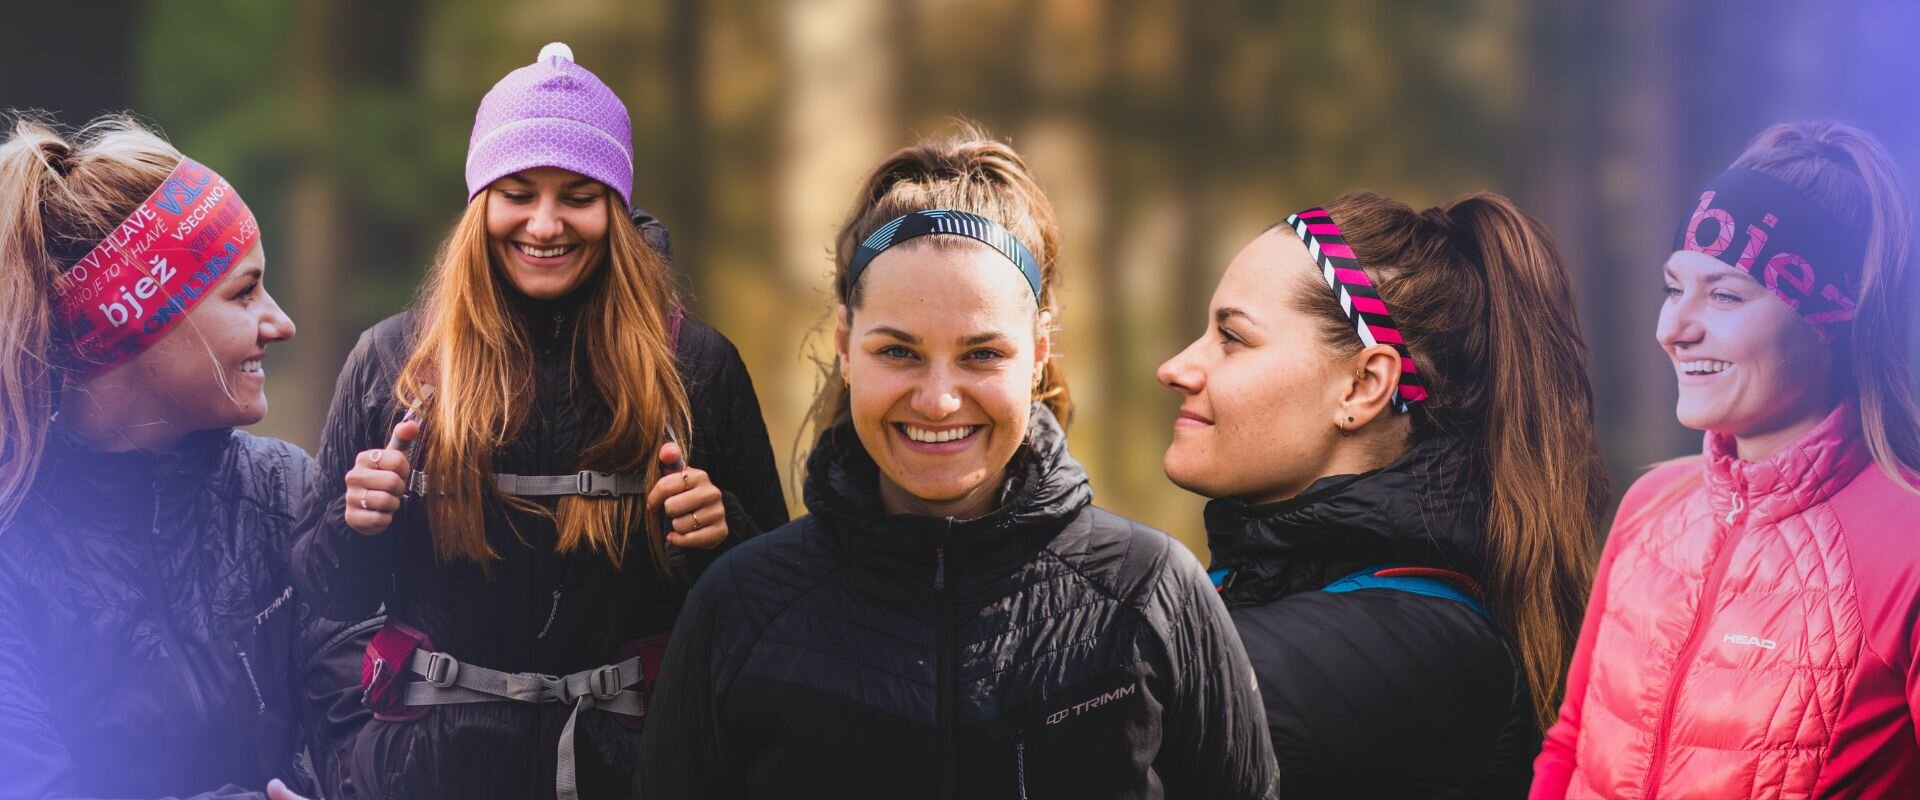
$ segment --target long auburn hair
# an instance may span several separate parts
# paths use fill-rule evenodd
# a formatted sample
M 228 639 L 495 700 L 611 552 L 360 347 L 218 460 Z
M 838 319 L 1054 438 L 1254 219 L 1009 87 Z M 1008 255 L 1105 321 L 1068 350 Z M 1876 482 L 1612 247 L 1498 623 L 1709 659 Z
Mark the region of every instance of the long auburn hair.
M 1373 280 L 1418 363 L 1430 397 L 1410 410 L 1413 440 L 1445 435 L 1461 438 L 1474 448 L 1487 492 L 1485 525 L 1486 585 L 1490 611 L 1516 643 L 1531 690 L 1535 716 L 1544 729 L 1555 721 L 1592 581 L 1596 535 L 1611 494 L 1609 474 L 1593 426 L 1594 401 L 1567 268 L 1548 230 L 1501 195 L 1477 192 L 1423 212 L 1377 194 L 1359 192 L 1340 197 L 1326 207 Z M 1348 319 L 1324 285 L 1303 281 L 1294 303 L 1317 318 L 1321 341 L 1338 352 L 1357 353 L 1362 347 Z
M 184 157 L 174 146 L 131 116 L 103 116 L 69 137 L 49 122 L 28 113 L 14 118 L 9 136 L 0 146 L 0 531 L 8 525 L 30 486 L 44 450 L 53 412 L 59 407 L 61 386 L 71 371 L 50 354 L 65 348 L 52 322 L 52 293 L 69 269 L 118 227 L 170 174 Z
M 1060 307 L 1055 292 L 1061 234 L 1054 209 L 1023 158 L 1011 146 L 997 140 L 976 124 L 961 122 L 958 131 L 949 137 L 924 139 L 893 153 L 868 175 L 835 238 L 834 296 L 854 310 L 861 304 L 860 286 L 848 284 L 848 269 L 860 243 L 891 219 L 916 211 L 944 209 L 967 211 L 995 221 L 1017 237 L 1036 257 L 1041 271 L 1040 307 L 1058 318 Z M 848 413 L 850 398 L 838 364 L 828 363 L 809 415 L 814 431 L 825 431 Z M 1056 358 L 1045 363 L 1033 400 L 1044 402 L 1063 426 L 1070 424 L 1073 408 L 1064 372 Z M 930 236 L 923 239 L 937 246 L 956 237 Z
M 485 565 L 498 558 L 483 524 L 483 502 L 488 496 L 530 513 L 554 517 L 560 553 L 584 547 L 605 553 L 617 567 L 624 561 L 632 531 L 642 529 L 656 570 L 670 571 L 659 516 L 646 513 L 644 496 L 562 497 L 554 512 L 523 498 L 499 495 L 491 477 L 495 456 L 540 409 L 533 408 L 535 365 L 529 334 L 507 301 L 513 290 L 491 254 L 486 224 L 490 188 L 474 198 L 445 241 L 421 294 L 418 337 L 393 390 L 397 403 L 421 409 L 424 454 L 415 466 L 431 475 L 427 515 L 436 554 L 443 560 L 464 559 Z M 670 427 L 690 453 L 693 445 L 688 400 L 677 369 L 668 324 L 676 293 L 665 267 L 608 192 L 608 250 L 605 258 L 575 291 L 586 292 L 568 359 L 590 371 L 592 386 L 611 413 L 607 431 L 581 454 L 578 469 L 645 475 L 649 487 L 660 477 L 657 451 Z M 430 402 L 421 402 L 431 384 Z

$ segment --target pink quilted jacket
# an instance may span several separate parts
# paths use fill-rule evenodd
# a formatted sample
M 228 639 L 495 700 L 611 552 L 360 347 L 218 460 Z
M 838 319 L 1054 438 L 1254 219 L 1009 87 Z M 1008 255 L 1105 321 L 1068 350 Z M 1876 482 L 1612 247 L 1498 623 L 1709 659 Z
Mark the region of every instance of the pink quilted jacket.
M 1670 464 L 1650 472 L 1630 489 L 1605 550 L 1569 677 L 1567 698 L 1535 764 L 1534 798 L 1697 798 L 1920 797 L 1920 740 L 1916 740 L 1916 710 L 1920 710 L 1920 644 L 1914 632 L 1920 608 L 1920 497 L 1904 491 L 1872 463 L 1860 438 L 1854 408 L 1846 403 L 1801 439 L 1760 464 L 1738 460 L 1730 437 L 1707 435 L 1704 461 Z

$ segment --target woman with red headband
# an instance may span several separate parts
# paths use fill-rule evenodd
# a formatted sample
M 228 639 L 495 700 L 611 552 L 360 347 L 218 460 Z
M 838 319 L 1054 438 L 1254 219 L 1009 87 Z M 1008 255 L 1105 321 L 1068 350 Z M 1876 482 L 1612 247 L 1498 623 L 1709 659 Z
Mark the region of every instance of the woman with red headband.
M 1475 194 L 1423 212 L 1375 194 L 1355 193 L 1289 218 L 1249 243 L 1229 266 L 1213 296 L 1206 333 L 1159 369 L 1159 378 L 1183 400 L 1163 466 L 1174 483 L 1210 498 L 1204 517 L 1216 580 L 1258 675 L 1285 798 L 1510 796 L 1524 793 L 1540 735 L 1558 702 L 1561 674 L 1574 642 L 1608 481 L 1592 427 L 1592 394 L 1565 266 L 1545 228 L 1498 195 Z
M 352 617 L 386 605 L 390 621 L 368 649 L 363 679 L 374 715 L 354 752 L 352 774 L 363 798 L 621 796 L 630 787 L 651 684 L 690 583 L 725 547 L 785 521 L 787 513 L 764 424 L 745 364 L 726 337 L 681 312 L 665 262 L 629 219 L 635 157 L 625 105 L 563 45 L 554 44 L 497 83 L 479 105 L 466 163 L 467 208 L 449 236 L 417 305 L 364 333 L 339 378 L 295 552 L 295 580 L 326 613 Z
M 1704 431 L 1704 454 L 1659 465 L 1629 489 L 1609 538 L 1570 673 L 1566 702 L 1537 763 L 1534 797 L 1920 797 L 1920 635 L 1920 539 L 1920 414 L 1908 353 L 1913 266 L 1911 209 L 1897 167 L 1871 135 L 1839 123 L 1806 123 L 1770 127 L 1689 205 L 1663 270 L 1665 299 L 1654 336 L 1674 366 L 1680 423 Z
M 22 118 L 0 146 L 0 367 L 0 797 L 257 797 L 281 778 L 311 790 L 296 755 L 305 746 L 328 794 L 337 790 L 342 758 L 360 721 L 353 632 L 312 616 L 288 583 L 286 560 L 298 498 L 313 462 L 296 446 L 239 432 L 266 414 L 264 354 L 296 331 L 263 284 L 269 262 L 255 218 L 228 182 L 131 119 L 104 118 L 71 137 L 33 118 Z M 289 798 L 284 784 L 267 793 Z

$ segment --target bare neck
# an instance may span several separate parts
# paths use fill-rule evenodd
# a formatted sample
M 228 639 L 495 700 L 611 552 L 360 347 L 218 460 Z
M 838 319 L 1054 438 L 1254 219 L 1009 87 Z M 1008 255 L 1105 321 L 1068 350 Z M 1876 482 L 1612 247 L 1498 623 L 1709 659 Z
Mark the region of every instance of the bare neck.
M 962 520 L 975 519 L 991 513 L 996 507 L 996 495 L 1006 476 L 1004 468 L 993 476 L 961 497 L 943 501 L 928 500 L 914 496 L 882 473 L 880 477 L 879 490 L 882 508 L 888 514 L 908 514 L 930 517 L 949 517 Z
M 115 391 L 110 387 L 100 387 L 84 384 L 66 389 L 61 398 L 58 423 L 82 441 L 101 451 L 114 452 L 133 450 L 166 450 L 177 446 L 189 432 L 182 426 L 166 418 L 165 410 L 155 404 L 139 401 L 132 392 Z

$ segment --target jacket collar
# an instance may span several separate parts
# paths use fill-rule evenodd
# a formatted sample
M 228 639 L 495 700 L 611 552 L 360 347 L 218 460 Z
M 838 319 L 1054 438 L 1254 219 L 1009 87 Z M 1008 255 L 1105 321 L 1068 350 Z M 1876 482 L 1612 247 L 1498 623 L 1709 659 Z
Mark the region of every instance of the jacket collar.
M 1026 441 L 1010 462 L 1009 475 L 1000 492 L 1000 506 L 983 516 L 969 520 L 885 513 L 879 497 L 879 469 L 861 443 L 850 419 L 844 419 L 823 433 L 808 461 L 804 495 L 807 506 L 859 561 L 881 568 L 931 565 L 936 546 L 951 560 L 966 562 L 998 561 L 1040 544 L 1066 526 L 1091 500 L 1092 492 L 1083 468 L 1068 452 L 1065 433 L 1044 404 L 1034 404 Z
M 602 268 L 589 276 L 570 293 L 554 299 L 536 299 L 522 293 L 504 278 L 501 283 L 508 306 L 519 319 L 529 338 L 529 343 L 538 350 L 553 347 L 563 337 L 570 337 L 577 324 L 587 299 L 601 288 L 606 270 Z
M 1229 569 L 1230 579 L 1222 594 L 1231 604 L 1259 604 L 1319 588 L 1358 569 L 1385 564 L 1437 567 L 1461 572 L 1477 580 L 1484 577 L 1484 466 L 1471 463 L 1472 448 L 1449 436 L 1417 443 L 1389 465 L 1363 474 L 1325 477 L 1294 498 L 1260 506 L 1233 499 L 1210 501 L 1205 510 L 1206 529 L 1214 567 Z
M 1823 502 L 1850 482 L 1872 460 L 1859 435 L 1858 414 L 1851 398 L 1838 405 L 1823 420 L 1793 442 L 1759 463 L 1739 459 L 1734 436 L 1708 432 L 1704 437 L 1708 497 L 1717 515 L 1724 518 L 1735 511 L 1744 512 L 1750 521 L 1766 521 L 1791 516 Z
M 113 508 L 117 497 L 154 495 L 155 501 L 168 505 L 189 501 L 196 488 L 207 483 L 240 435 L 231 427 L 189 433 L 176 447 L 159 451 L 137 450 L 108 452 L 97 448 L 57 425 L 49 435 L 40 466 L 34 477 L 35 492 L 55 505 L 88 515 Z

